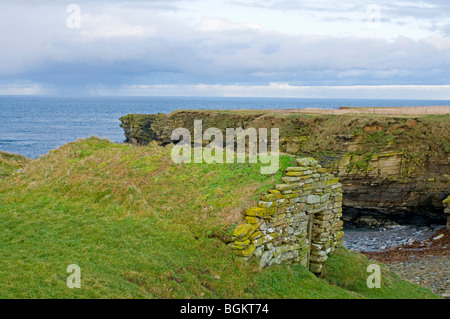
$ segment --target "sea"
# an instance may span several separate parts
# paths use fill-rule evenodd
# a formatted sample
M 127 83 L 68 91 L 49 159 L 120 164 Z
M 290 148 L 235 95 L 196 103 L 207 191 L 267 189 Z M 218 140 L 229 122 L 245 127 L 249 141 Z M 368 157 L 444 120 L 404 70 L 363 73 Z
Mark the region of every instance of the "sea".
M 96 136 L 109 139 L 114 142 L 121 143 L 125 139 L 123 130 L 120 126 L 119 117 L 132 113 L 152 114 L 157 113 L 169 113 L 178 109 L 213 109 L 217 110 L 238 109 L 299 109 L 308 108 L 337 109 L 342 106 L 361 107 L 441 106 L 450 105 L 450 101 L 440 100 L 340 99 L 298 98 L 249 98 L 227 97 L 61 97 L 39 96 L 0 96 L 0 150 L 5 152 L 21 154 L 31 158 L 36 158 L 66 143 L 85 137 Z

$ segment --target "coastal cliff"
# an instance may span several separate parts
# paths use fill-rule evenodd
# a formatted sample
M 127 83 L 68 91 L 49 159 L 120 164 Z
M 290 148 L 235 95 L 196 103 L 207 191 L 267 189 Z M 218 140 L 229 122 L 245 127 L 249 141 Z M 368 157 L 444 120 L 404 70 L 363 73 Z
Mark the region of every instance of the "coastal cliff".
M 430 115 L 420 115 L 341 114 L 308 114 L 291 111 L 244 111 L 180 110 L 167 114 L 130 114 L 121 118 L 121 126 L 125 132 L 126 141 L 132 144 L 145 145 L 152 141 L 165 145 L 171 143 L 171 133 L 176 128 L 186 128 L 193 132 L 194 120 L 203 120 L 203 128 L 215 127 L 225 133 L 225 128 L 279 128 L 280 136 L 280 151 L 298 156 L 313 156 L 325 167 L 331 168 L 333 174 L 339 177 L 343 185 L 343 194 L 344 220 L 348 225 L 377 226 L 399 223 L 444 223 L 445 217 L 442 201 L 450 194 L 450 114 Z

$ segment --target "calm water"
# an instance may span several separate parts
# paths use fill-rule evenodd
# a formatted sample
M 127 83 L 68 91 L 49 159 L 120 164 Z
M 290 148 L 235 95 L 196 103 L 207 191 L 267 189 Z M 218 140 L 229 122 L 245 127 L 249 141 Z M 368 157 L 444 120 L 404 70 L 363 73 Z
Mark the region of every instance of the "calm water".
M 450 105 L 450 101 L 408 100 L 372 100 L 338 99 L 263 98 L 219 98 L 197 97 L 93 97 L 79 98 L 57 97 L 0 96 L 0 150 L 13 153 L 17 153 L 30 157 L 35 158 L 66 143 L 81 138 L 92 136 L 106 137 L 115 142 L 122 142 L 124 138 L 123 130 L 119 126 L 121 116 L 131 113 L 168 113 L 177 109 L 276 109 L 315 108 L 336 109 L 342 106 L 367 107 L 388 106 L 421 106 Z

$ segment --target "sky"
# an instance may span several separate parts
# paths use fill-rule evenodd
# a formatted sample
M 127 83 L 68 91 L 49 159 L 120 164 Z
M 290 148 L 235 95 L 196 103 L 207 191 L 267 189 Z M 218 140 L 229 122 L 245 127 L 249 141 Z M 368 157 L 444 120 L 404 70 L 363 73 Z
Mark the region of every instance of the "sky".
M 450 99 L 450 0 L 399 1 L 377 0 L 370 1 L 358 0 L 335 1 L 327 0 L 206 0 L 181 1 L 177 0 L 78 0 L 17 0 L 0 2 L 0 95 L 12 94 L 86 96 L 132 95 L 137 96 L 233 96 L 329 98 L 355 98 Z

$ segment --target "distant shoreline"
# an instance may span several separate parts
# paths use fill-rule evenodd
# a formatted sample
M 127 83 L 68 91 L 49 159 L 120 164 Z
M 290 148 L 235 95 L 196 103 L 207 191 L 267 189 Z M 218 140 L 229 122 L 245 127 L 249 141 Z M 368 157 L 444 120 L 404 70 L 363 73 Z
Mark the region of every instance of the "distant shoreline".
M 355 116 L 359 113 L 368 114 L 361 116 L 410 117 L 419 117 L 430 114 L 437 114 L 443 116 L 450 113 L 450 100 L 396 100 L 382 99 L 378 100 L 370 99 L 319 99 L 244 98 L 218 98 L 144 97 L 134 98 L 96 97 L 88 98 L 36 97 L 29 96 L 13 97 L 0 97 L 0 116 L 2 123 L 0 127 L 0 150 L 24 155 L 30 158 L 36 158 L 68 142 L 91 136 L 105 137 L 117 143 L 123 142 L 125 137 L 122 130 L 119 126 L 119 118 L 128 114 L 155 114 L 159 113 L 168 114 L 182 110 L 214 110 L 218 113 L 225 113 L 233 110 L 237 113 L 243 113 L 276 114 L 289 116 L 307 114 L 319 116 L 345 116 Z M 405 108 L 410 111 L 404 112 Z
M 277 109 L 265 110 L 275 113 L 279 113 L 288 114 L 292 113 L 315 114 L 334 114 L 338 115 L 345 114 L 376 114 L 380 115 L 407 116 L 441 115 L 450 114 L 450 106 L 421 106 L 417 107 L 341 107 L 338 109 L 325 109 L 315 108 L 293 109 Z M 233 111 L 243 111 L 242 109 Z M 255 111 L 249 109 L 248 111 Z

